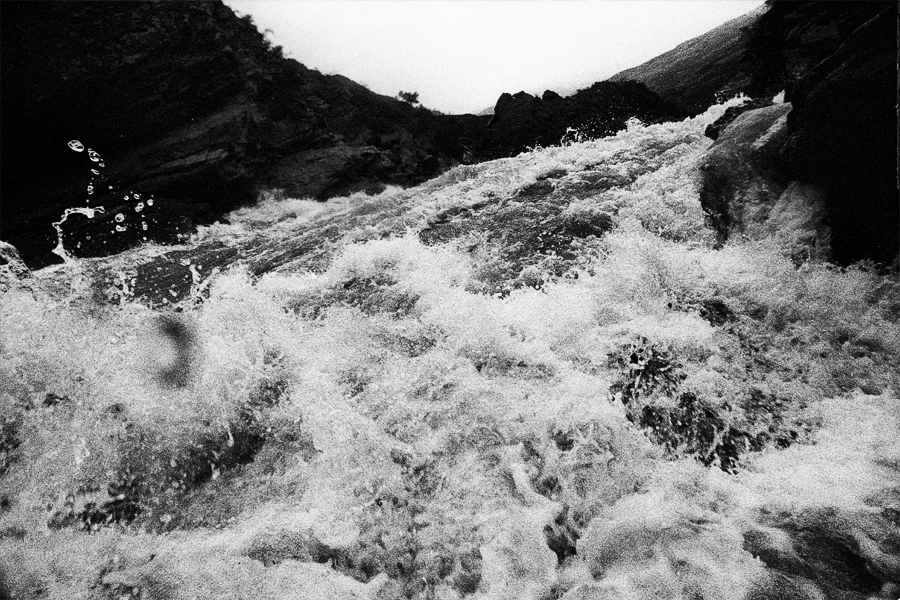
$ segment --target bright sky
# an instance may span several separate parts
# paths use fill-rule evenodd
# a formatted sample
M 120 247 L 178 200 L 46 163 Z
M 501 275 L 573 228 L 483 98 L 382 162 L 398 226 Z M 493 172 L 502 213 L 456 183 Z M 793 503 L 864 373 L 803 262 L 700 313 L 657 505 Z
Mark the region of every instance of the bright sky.
M 538 94 L 549 88 L 567 94 L 637 65 L 762 4 L 761 0 L 270 0 L 224 0 L 240 14 L 251 14 L 260 30 L 271 29 L 272 44 L 283 46 L 286 55 L 326 74 L 342 74 L 381 94 L 395 96 L 400 90 L 418 92 L 422 105 L 448 113 L 478 112 L 493 105 L 501 93 L 523 90 Z

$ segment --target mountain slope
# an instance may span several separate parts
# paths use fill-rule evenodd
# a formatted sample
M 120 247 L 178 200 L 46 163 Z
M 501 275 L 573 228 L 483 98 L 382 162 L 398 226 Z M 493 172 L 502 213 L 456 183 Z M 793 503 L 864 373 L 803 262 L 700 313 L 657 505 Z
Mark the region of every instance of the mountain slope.
M 739 77 L 748 35 L 745 29 L 753 25 L 768 7 L 762 6 L 746 14 L 731 20 L 697 37 L 680 44 L 673 49 L 642 64 L 616 74 L 608 81 L 621 81 L 632 80 L 641 82 L 688 114 L 696 114 L 703 111 L 721 95 L 730 96 L 737 92 L 740 85 Z
M 262 190 L 279 189 L 292 196 L 323 200 L 357 191 L 377 192 L 389 185 L 415 185 L 454 165 L 514 155 L 535 143 L 556 144 L 566 129 L 597 117 L 597 102 L 554 105 L 544 119 L 518 124 L 507 118 L 500 127 L 488 128 L 489 116 L 441 115 L 373 92 L 345 77 L 324 75 L 284 56 L 256 28 L 249 16 L 239 18 L 219 0 L 199 2 L 2 2 L 2 134 L 0 138 L 3 201 L 0 237 L 18 247 L 26 261 L 35 268 L 56 262 L 54 224 L 69 207 L 102 206 L 107 211 L 77 225 L 82 242 L 71 249 L 82 256 L 106 255 L 140 243 L 144 237 L 169 244 L 240 205 L 254 203 Z M 635 104 L 649 120 L 664 117 L 657 97 L 632 85 L 606 83 L 600 100 L 607 133 L 623 128 Z M 154 206 L 141 208 L 151 227 L 115 236 L 115 214 L 133 209 L 133 194 L 154 195 Z M 64 226 L 76 227 L 77 217 Z

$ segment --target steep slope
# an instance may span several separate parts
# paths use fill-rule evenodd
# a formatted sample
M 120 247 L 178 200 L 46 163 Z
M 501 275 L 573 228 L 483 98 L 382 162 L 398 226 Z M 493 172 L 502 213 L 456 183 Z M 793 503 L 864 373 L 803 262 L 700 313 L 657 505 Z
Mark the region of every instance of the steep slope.
M 272 183 L 292 194 L 322 198 L 358 190 L 380 191 L 387 184 L 416 184 L 463 160 L 464 149 L 458 142 L 472 128 L 482 129 L 487 119 L 456 117 L 444 119 L 371 92 L 345 78 L 324 76 L 280 55 L 247 18 L 240 19 L 221 2 L 170 3 L 3 2 L 2 108 L 3 238 L 18 244 L 31 265 L 51 262 L 54 233 L 50 223 L 59 218 L 64 208 L 84 205 L 85 199 L 108 210 L 98 220 L 111 230 L 113 214 L 131 190 L 156 197 L 151 234 L 169 242 L 195 222 L 208 221 L 241 204 L 254 201 L 259 188 Z M 116 251 L 107 235 L 106 244 L 83 245 L 85 255 Z M 74 139 L 103 159 L 90 162 L 87 151 L 73 152 L 66 144 Z M 100 229 L 85 235 L 104 237 Z M 84 193 L 90 182 L 93 197 Z
M 388 184 L 410 186 L 428 179 L 454 165 L 514 155 L 541 137 L 541 144 L 557 144 L 566 127 L 598 119 L 614 124 L 604 134 L 623 128 L 635 105 L 647 121 L 664 117 L 658 98 L 644 90 L 635 93 L 633 84 L 604 84 L 610 101 L 551 109 L 552 137 L 545 122 L 505 123 L 488 129 L 489 116 L 442 115 L 376 94 L 343 76 L 325 76 L 281 55 L 254 26 L 250 17 L 239 18 L 219 0 L 204 2 L 2 2 L 2 37 L 2 211 L 0 237 L 17 245 L 30 266 L 56 263 L 54 224 L 68 208 L 104 206 L 105 211 L 88 220 L 76 215 L 64 223 L 67 232 L 80 238 L 71 251 L 81 256 L 107 255 L 138 244 L 146 238 L 171 244 L 201 223 L 213 221 L 237 206 L 254 202 L 262 189 L 279 189 L 291 196 L 324 199 L 357 191 L 378 192 Z M 134 194 L 154 197 L 154 205 L 141 204 L 143 222 L 118 236 L 116 216 L 135 211 Z
M 0 245 L 0 466 L 0 595 L 18 598 L 193 600 L 319 599 L 581 600 L 687 598 L 892 599 L 899 593 L 897 390 L 900 386 L 900 282 L 863 268 L 835 269 L 814 259 L 798 269 L 774 239 L 730 239 L 718 251 L 699 202 L 698 171 L 710 142 L 702 133 L 729 105 L 683 122 L 630 126 L 614 136 L 453 169 L 421 186 L 369 196 L 361 192 L 325 203 L 286 199 L 240 210 L 175 247 L 150 244 L 112 257 L 74 260 L 30 273 L 8 245 Z
M 692 115 L 703 111 L 719 97 L 729 97 L 739 92 L 743 83 L 742 62 L 748 37 L 747 30 L 767 10 L 764 6 L 723 24 L 702 35 L 682 43 L 671 50 L 642 64 L 616 74 L 608 81 L 624 81 L 631 80 L 641 82 L 686 113 Z

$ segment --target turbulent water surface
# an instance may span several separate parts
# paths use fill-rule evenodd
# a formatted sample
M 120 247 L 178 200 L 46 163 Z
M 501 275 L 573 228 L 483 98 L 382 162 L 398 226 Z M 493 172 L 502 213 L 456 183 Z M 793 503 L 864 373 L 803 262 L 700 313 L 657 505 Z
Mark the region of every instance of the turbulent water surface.
M 455 169 L 419 187 L 320 203 L 272 197 L 174 247 L 148 245 L 111 258 L 74 260 L 30 274 L 13 261 L 3 268 L 0 362 L 0 590 L 15 598 L 388 598 L 579 599 L 896 598 L 900 593 L 900 443 L 897 400 L 900 302 L 897 281 L 864 268 L 792 263 L 785 240 L 732 242 L 717 250 L 700 208 L 696 185 L 699 158 L 710 143 L 701 133 L 728 105 L 683 122 L 631 127 L 613 137 L 528 152 L 518 157 Z

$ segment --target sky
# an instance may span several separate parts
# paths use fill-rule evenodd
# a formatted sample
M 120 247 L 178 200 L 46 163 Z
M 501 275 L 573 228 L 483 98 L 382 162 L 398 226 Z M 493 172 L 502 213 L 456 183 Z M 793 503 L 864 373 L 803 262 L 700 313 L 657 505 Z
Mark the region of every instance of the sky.
M 380 94 L 395 96 L 401 91 L 418 92 L 422 105 L 450 114 L 475 113 L 492 106 L 503 92 L 515 93 L 521 90 L 538 95 L 550 88 L 565 95 L 666 52 L 681 43 L 762 5 L 762 0 L 286 0 L 224 0 L 239 15 L 251 14 L 260 30 L 270 29 L 269 40 L 284 47 L 285 55 L 323 73 L 344 75 Z

